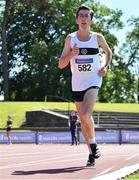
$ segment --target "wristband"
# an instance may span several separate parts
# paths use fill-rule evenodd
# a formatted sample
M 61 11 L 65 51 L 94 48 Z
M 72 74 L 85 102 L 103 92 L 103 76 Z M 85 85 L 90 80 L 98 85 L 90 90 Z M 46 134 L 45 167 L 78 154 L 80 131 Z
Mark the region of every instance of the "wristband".
M 110 69 L 110 65 L 105 65 L 105 67 L 107 70 L 108 72 Z

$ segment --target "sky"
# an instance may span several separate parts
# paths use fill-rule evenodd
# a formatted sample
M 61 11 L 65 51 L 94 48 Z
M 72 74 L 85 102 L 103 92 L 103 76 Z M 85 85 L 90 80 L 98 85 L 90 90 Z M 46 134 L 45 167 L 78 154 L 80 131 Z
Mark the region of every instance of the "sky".
M 115 32 L 113 33 L 117 35 L 119 40 L 119 44 L 122 44 L 124 42 L 127 31 L 129 31 L 131 29 L 126 22 L 129 18 L 134 17 L 139 17 L 139 0 L 99 0 L 100 3 L 105 5 L 110 8 L 115 10 L 116 9 L 122 10 L 123 14 L 121 19 L 125 24 L 126 25 L 123 29 L 118 31 L 119 32 Z

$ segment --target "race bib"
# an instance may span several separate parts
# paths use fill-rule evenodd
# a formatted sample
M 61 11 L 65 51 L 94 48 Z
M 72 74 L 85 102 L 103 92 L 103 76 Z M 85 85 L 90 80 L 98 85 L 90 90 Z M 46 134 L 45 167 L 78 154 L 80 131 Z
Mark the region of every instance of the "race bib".
M 77 64 L 78 70 L 80 72 L 87 72 L 85 71 L 89 72 L 87 71 L 93 71 L 93 58 L 88 58 L 90 59 L 75 59 L 75 63 Z

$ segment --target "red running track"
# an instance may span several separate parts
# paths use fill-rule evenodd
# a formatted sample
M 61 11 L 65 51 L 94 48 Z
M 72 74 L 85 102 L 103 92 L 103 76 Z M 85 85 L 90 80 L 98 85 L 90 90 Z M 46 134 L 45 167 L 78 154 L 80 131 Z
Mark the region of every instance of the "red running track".
M 8 180 L 17 179 L 24 180 L 31 179 L 29 180 L 51 179 L 55 180 L 70 179 L 97 179 L 97 178 L 105 180 L 103 177 L 106 174 L 112 173 L 116 171 L 125 167 L 129 167 L 139 163 L 139 145 L 123 144 L 125 145 L 107 144 L 98 144 L 101 151 L 102 155 L 98 160 L 97 158 L 95 167 L 87 167 L 85 166 L 88 156 L 88 149 L 85 144 L 81 144 L 77 146 L 71 146 L 68 144 L 47 144 L 43 145 L 27 144 L 16 144 L 8 145 L 4 144 L 0 146 L 0 179 L 4 180 Z

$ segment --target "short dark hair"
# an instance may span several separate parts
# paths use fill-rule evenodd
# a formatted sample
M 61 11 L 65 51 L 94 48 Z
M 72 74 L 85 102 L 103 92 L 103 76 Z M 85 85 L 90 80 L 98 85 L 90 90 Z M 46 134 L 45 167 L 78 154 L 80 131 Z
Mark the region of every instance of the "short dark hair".
M 94 11 L 88 7 L 86 6 L 80 6 L 77 11 L 76 14 L 76 18 L 78 18 L 79 12 L 81 10 L 86 10 L 90 11 L 91 21 L 93 19 Z

